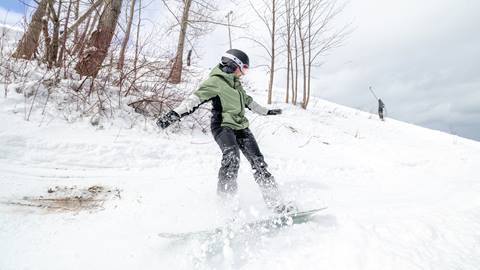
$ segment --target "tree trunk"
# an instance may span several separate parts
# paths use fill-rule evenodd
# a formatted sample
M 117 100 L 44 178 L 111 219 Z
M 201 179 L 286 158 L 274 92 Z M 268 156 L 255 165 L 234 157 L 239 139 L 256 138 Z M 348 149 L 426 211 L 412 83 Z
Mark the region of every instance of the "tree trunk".
M 288 103 L 289 101 L 290 83 L 290 74 L 291 58 L 291 54 L 289 40 L 287 43 L 287 75 L 286 88 L 285 103 Z
M 58 8 L 56 12 L 57 13 L 52 14 L 53 20 L 53 29 L 52 38 L 50 46 L 50 53 L 48 61 L 48 67 L 50 68 L 56 63 L 59 46 L 59 38 L 60 20 L 59 18 L 61 10 L 62 5 L 62 1 L 60 0 L 58 4 Z M 55 1 L 51 1 L 52 4 Z
M 139 54 L 139 46 L 140 36 L 141 18 L 142 4 L 142 0 L 139 0 L 138 20 L 137 25 L 136 37 L 135 46 L 135 54 L 133 63 L 134 73 L 134 81 L 136 81 L 137 75 L 137 65 Z
M 272 22 L 271 43 L 271 55 L 270 74 L 268 92 L 268 104 L 271 104 L 272 102 L 273 83 L 275 70 L 275 51 L 276 23 L 276 0 L 272 0 Z
M 311 0 L 308 0 L 308 45 L 307 43 L 308 49 L 308 54 L 307 81 L 307 85 L 306 98 L 304 102 L 304 109 L 306 109 L 309 103 L 310 97 L 310 93 L 311 87 L 310 89 L 311 77 L 311 65 L 312 67 L 311 54 L 312 49 L 311 45 L 312 41 L 311 30 L 313 26 L 312 17 L 312 11 Z
M 79 17 L 80 7 L 80 0 L 73 0 L 75 1 L 74 12 L 74 18 L 75 22 Z M 77 27 L 74 32 L 74 45 L 77 41 L 78 43 L 79 36 L 79 32 Z
M 294 24 L 294 38 L 295 56 L 295 85 L 293 90 L 292 101 L 293 105 L 297 105 L 298 89 L 298 46 L 296 27 L 296 21 Z
M 33 14 L 32 19 L 29 25 L 27 30 L 24 34 L 19 42 L 15 51 L 12 55 L 12 57 L 17 58 L 27 59 L 27 60 L 31 59 L 35 52 L 38 46 L 40 35 L 42 31 L 42 20 L 45 15 L 47 6 L 48 0 L 41 0 L 37 8 Z
M 286 88 L 285 103 L 289 103 L 290 85 L 290 70 L 292 63 L 291 59 L 292 61 L 291 38 L 291 1 L 289 0 L 285 0 L 285 6 L 286 10 L 285 12 L 286 20 L 287 42 L 287 77 Z
M 301 5 L 300 0 L 299 0 L 298 29 L 302 57 L 303 77 L 303 97 L 302 108 L 307 108 L 305 107 L 307 91 L 307 86 L 306 81 L 307 83 L 306 75 L 307 71 L 306 66 L 305 38 L 305 37 L 302 32 L 303 31 L 302 27 L 303 15 L 301 11 Z
M 72 0 L 69 0 L 69 5 L 68 5 L 66 17 L 64 26 L 63 33 L 61 41 L 62 41 L 60 52 L 57 59 L 57 66 L 63 66 L 65 61 L 64 56 L 66 48 L 67 32 L 69 22 L 70 18 L 71 9 L 73 2 Z
M 130 38 L 130 34 L 133 20 L 134 16 L 135 6 L 136 0 L 131 0 L 131 3 L 130 10 L 127 22 L 127 26 L 124 39 L 123 40 L 120 53 L 118 62 L 117 67 L 120 70 L 122 70 L 124 65 L 126 47 Z
M 294 72 L 293 57 L 293 53 L 291 50 L 290 55 L 290 71 L 289 69 L 291 80 L 291 87 L 292 103 L 293 105 L 293 99 L 295 83 Z
M 305 109 L 306 109 L 307 96 L 307 70 L 306 66 L 305 40 L 304 41 L 301 37 L 300 43 L 301 41 L 302 64 L 303 70 L 303 97 L 302 108 Z
M 140 43 L 140 36 L 141 18 L 142 4 L 142 0 L 137 0 L 139 1 L 138 6 L 139 6 L 138 11 L 138 17 L 136 33 L 135 47 L 135 51 L 133 63 L 133 73 L 134 71 L 132 83 L 129 87 L 127 91 L 125 92 L 124 96 L 128 96 L 131 90 L 135 88 L 135 84 L 137 79 L 137 75 L 138 69 L 137 71 L 137 66 L 140 50 L 139 45 L 140 47 L 139 41 Z
M 184 3 L 185 3 L 182 16 L 181 23 L 181 27 L 175 59 L 172 68 L 169 80 L 170 83 L 175 84 L 180 83 L 182 74 L 183 62 L 183 54 L 186 35 L 188 23 L 188 18 L 192 1 L 193 0 L 185 0 Z
M 48 27 L 48 21 L 45 17 L 42 21 L 43 25 L 41 26 L 43 27 L 42 29 L 44 36 L 45 51 L 43 60 L 44 62 L 48 62 L 48 59 L 50 59 L 50 49 L 51 37 L 49 36 Z
M 78 74 L 85 76 L 91 76 L 95 77 L 97 75 L 106 56 L 112 40 L 121 10 L 122 0 L 106 0 L 106 4 L 105 9 L 101 16 L 97 29 L 91 35 L 87 43 L 87 47 L 80 56 L 80 60 L 75 67 Z

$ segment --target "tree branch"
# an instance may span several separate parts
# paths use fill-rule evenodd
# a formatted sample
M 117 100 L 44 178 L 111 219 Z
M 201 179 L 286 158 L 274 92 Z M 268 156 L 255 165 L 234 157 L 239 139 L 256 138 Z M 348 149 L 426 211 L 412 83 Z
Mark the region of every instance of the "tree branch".
M 86 11 L 85 11 L 83 15 L 81 16 L 69 27 L 68 28 L 66 35 L 67 36 L 73 32 L 91 13 L 98 7 L 103 3 L 103 0 L 97 0 L 97 1 L 93 3 L 91 7 Z

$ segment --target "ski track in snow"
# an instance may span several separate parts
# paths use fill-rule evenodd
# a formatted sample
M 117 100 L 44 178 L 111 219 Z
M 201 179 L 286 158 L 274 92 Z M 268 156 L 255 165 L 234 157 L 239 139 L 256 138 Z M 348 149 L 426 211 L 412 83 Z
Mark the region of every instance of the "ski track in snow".
M 302 210 L 326 205 L 330 208 L 313 222 L 269 232 L 254 232 L 207 239 L 172 240 L 159 237 L 159 232 L 186 232 L 213 228 L 224 223 L 216 196 L 216 178 L 220 160 L 219 149 L 209 134 L 183 134 L 159 131 L 150 123 L 146 130 L 138 128 L 128 129 L 112 126 L 99 131 L 85 123 L 68 124 L 59 118 L 46 121 L 38 114 L 30 121 L 23 121 L 22 98 L 11 93 L 9 97 L 0 99 L 0 224 L 0 269 L 287 269 L 478 269 L 480 265 L 480 188 L 478 168 L 480 164 L 480 143 L 389 119 L 382 123 L 376 116 L 317 99 L 308 111 L 281 104 L 275 105 L 285 110 L 283 115 L 272 117 L 249 115 L 251 126 L 272 173 L 276 176 L 286 197 L 297 202 Z M 74 212 L 52 211 L 7 203 L 27 197 L 46 195 L 48 189 L 56 186 L 85 188 L 96 185 L 115 188 L 121 191 L 120 198 L 106 201 L 100 209 Z M 242 157 L 239 179 L 239 200 L 247 219 L 256 219 L 268 214 L 252 176 L 248 162 Z

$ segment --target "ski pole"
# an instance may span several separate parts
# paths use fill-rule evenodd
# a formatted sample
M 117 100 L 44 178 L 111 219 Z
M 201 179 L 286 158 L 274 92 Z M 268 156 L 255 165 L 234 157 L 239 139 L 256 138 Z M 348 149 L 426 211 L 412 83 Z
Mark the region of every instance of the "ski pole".
M 369 86 L 369 89 L 371 93 L 374 97 L 377 101 L 378 99 L 378 98 L 374 92 L 371 86 Z

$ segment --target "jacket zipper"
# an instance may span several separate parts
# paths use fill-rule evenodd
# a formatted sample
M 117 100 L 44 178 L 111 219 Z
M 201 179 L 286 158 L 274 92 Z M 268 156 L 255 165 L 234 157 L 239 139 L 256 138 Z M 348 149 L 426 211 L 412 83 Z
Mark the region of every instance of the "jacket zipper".
M 240 115 L 243 112 L 244 108 L 243 100 L 241 91 L 237 89 L 236 85 L 237 87 L 235 80 L 234 83 L 234 89 L 239 93 L 240 99 L 240 107 L 241 105 L 240 111 Z

